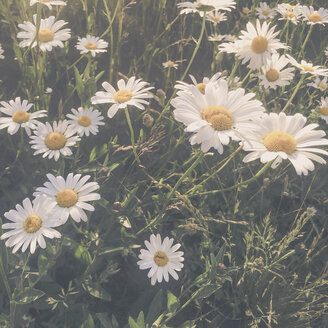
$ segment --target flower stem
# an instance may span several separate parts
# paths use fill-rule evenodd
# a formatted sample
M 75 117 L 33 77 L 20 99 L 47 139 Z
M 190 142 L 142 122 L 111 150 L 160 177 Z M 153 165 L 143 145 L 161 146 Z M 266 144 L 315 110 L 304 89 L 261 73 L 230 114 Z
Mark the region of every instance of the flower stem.
M 281 112 L 284 112 L 290 104 L 294 98 L 299 89 L 300 88 L 305 77 L 305 75 L 304 73 L 301 77 L 300 81 L 298 83 L 295 88 L 293 93 L 284 107 Z
M 311 25 L 308 32 L 306 37 L 302 45 L 301 49 L 299 53 L 298 59 L 300 59 L 301 56 L 304 51 L 304 49 L 308 41 L 313 29 L 313 25 Z
M 136 148 L 134 140 L 134 132 L 131 121 L 128 109 L 128 107 L 125 107 L 125 113 L 128 125 L 130 130 L 131 144 L 133 148 L 133 152 L 136 160 L 139 164 L 141 162 L 138 155 L 136 151 Z

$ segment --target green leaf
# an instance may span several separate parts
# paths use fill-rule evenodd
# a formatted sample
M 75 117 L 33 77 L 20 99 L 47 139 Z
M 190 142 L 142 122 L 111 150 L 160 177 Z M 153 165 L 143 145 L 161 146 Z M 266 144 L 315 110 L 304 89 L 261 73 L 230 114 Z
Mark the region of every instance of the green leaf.
M 137 320 L 137 324 L 141 327 L 144 328 L 145 326 L 144 318 L 144 314 L 143 311 L 141 311 L 138 316 Z
M 82 283 L 82 287 L 91 295 L 99 299 L 101 299 L 107 301 L 111 301 L 111 297 L 100 285 L 100 284 L 93 282 L 91 282 L 87 280 Z
M 210 285 L 205 285 L 198 289 L 192 296 L 193 299 L 197 299 L 206 298 L 210 296 L 216 291 L 221 288 L 221 286 L 216 284 L 208 284 Z
M 159 290 L 153 299 L 150 305 L 146 319 L 146 322 L 150 324 L 151 325 L 158 317 L 161 314 L 163 306 L 163 291 L 161 290 Z
M 122 203 L 122 207 L 124 208 L 127 207 L 127 206 L 131 201 L 134 197 L 138 189 L 138 187 L 134 187 L 136 188 L 132 189 L 128 195 Z
M 76 258 L 80 259 L 84 261 L 88 264 L 91 264 L 92 262 L 92 258 L 88 250 L 84 247 L 80 245 L 80 246 L 77 247 L 74 254 Z
M 96 148 L 98 147 L 94 146 L 91 151 L 90 154 L 89 159 L 89 163 L 93 162 L 95 160 L 96 156 Z
M 179 301 L 177 297 L 169 291 L 167 293 L 167 305 L 168 309 L 171 313 L 175 313 L 180 304 L 179 305 Z
M 76 83 L 76 88 L 80 99 L 83 100 L 84 98 L 84 85 L 80 74 L 76 66 L 74 66 L 74 70 Z
M 43 291 L 32 288 L 26 287 L 23 291 L 19 292 L 16 288 L 13 296 L 13 300 L 18 304 L 28 304 L 40 298 L 46 294 Z
M 133 318 L 129 316 L 128 322 L 130 327 L 131 328 L 144 328 L 142 327 L 141 327 L 135 322 Z

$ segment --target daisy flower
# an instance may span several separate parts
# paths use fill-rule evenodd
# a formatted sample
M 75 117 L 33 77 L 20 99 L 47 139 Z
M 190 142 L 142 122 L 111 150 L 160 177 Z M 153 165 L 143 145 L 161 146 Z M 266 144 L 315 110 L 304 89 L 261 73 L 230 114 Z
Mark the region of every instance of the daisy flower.
M 80 54 L 82 54 L 90 52 L 93 58 L 94 57 L 95 57 L 97 53 L 100 53 L 107 52 L 107 49 L 104 49 L 108 47 L 108 42 L 107 42 L 103 40 L 98 37 L 87 35 L 87 36 L 82 38 L 78 38 L 78 42 L 76 46 L 75 46 L 79 51 L 80 49 Z
M 95 135 L 99 132 L 98 127 L 100 125 L 104 125 L 105 123 L 103 121 L 104 118 L 98 110 L 93 110 L 93 107 L 87 108 L 83 108 L 81 107 L 77 109 L 72 108 L 71 110 L 73 114 L 69 114 L 65 115 L 70 119 L 68 121 L 69 125 L 73 126 L 74 128 L 81 137 L 85 134 L 87 137 L 91 133 Z
M 227 20 L 227 18 L 225 14 L 218 11 L 219 10 L 216 10 L 206 13 L 206 19 L 214 24 L 214 26 L 215 26 L 221 22 Z
M 54 47 L 58 46 L 62 48 L 64 47 L 63 41 L 69 40 L 70 36 L 70 29 L 68 28 L 60 30 L 67 22 L 60 20 L 55 23 L 55 16 L 51 16 L 45 19 L 41 19 L 39 32 L 37 37 L 42 51 L 51 51 L 53 46 Z M 33 41 L 36 35 L 36 20 L 37 16 L 36 13 L 33 17 L 34 24 L 30 23 L 32 22 L 25 21 L 24 24 L 20 24 L 17 26 L 25 31 L 17 33 L 17 38 L 26 39 L 19 43 L 19 47 L 27 47 L 31 46 L 33 49 L 37 44 L 37 40 Z
M 252 69 L 260 69 L 265 62 L 271 58 L 271 54 L 277 52 L 277 49 L 284 49 L 288 47 L 275 38 L 280 32 L 274 32 L 275 26 L 269 29 L 269 25 L 264 21 L 262 27 L 259 20 L 256 20 L 256 27 L 250 22 L 247 23 L 247 31 L 242 31 L 242 36 L 240 36 L 238 40 L 235 41 L 233 46 L 225 43 L 220 46 L 220 51 L 231 53 L 231 52 L 236 53 L 237 57 L 241 59 L 243 64 L 249 62 L 249 67 Z
M 208 12 L 216 10 L 222 10 L 231 11 L 231 9 L 236 7 L 235 6 L 236 2 L 233 0 L 197 0 L 193 2 L 188 1 L 179 3 L 178 2 L 177 7 L 181 9 L 180 14 L 186 14 L 198 12 L 201 17 L 203 17 L 204 13 L 204 12 Z
M 221 155 L 223 152 L 223 145 L 229 144 L 230 140 L 240 140 L 240 136 L 246 131 L 253 128 L 250 120 L 263 114 L 264 110 L 260 101 L 256 100 L 251 100 L 256 95 L 252 93 L 245 94 L 245 90 L 241 88 L 232 91 L 228 91 L 228 84 L 226 80 L 220 79 L 216 84 L 210 83 L 206 86 L 204 95 L 195 87 L 190 88 L 191 94 L 186 92 L 182 93 L 172 100 L 171 104 L 175 107 L 174 116 L 177 121 L 184 123 L 186 127 L 185 131 L 194 133 L 190 139 L 190 144 L 201 144 L 201 151 L 206 152 L 212 147 L 216 149 Z
M 288 20 L 295 24 L 295 25 L 298 23 L 301 16 L 300 9 L 300 5 L 298 4 L 294 6 L 292 6 L 288 4 L 278 4 L 276 10 L 282 17 L 278 19 L 281 20 Z
M 243 7 L 242 9 L 242 13 L 245 15 L 246 15 L 250 14 L 251 10 L 247 7 Z
M 270 8 L 266 2 L 260 2 L 259 7 L 255 8 L 256 12 L 257 15 L 259 19 L 273 19 L 276 14 L 275 10 Z
M 320 110 L 321 117 L 328 125 L 328 97 L 321 97 Z
M 199 83 L 197 83 L 197 81 L 193 75 L 189 74 L 190 79 L 192 80 L 193 84 L 189 84 L 185 82 L 181 81 L 177 81 L 177 83 L 174 87 L 179 90 L 177 93 L 178 96 L 181 92 L 187 92 L 192 93 L 191 89 L 195 86 L 202 94 L 205 94 L 205 90 L 206 86 L 210 83 L 217 83 L 221 77 L 221 72 L 216 72 L 211 78 L 205 77 L 201 80 L 203 81 Z
M 300 69 L 300 73 L 302 74 L 306 74 L 309 73 L 313 75 L 320 76 L 327 76 L 328 74 L 328 69 L 320 66 L 313 66 L 313 64 L 303 60 L 302 59 L 300 64 L 291 56 L 287 54 L 286 56 L 287 56 L 290 61 L 291 64 L 296 67 Z
M 177 251 L 181 246 L 179 243 L 172 246 L 174 240 L 171 238 L 165 237 L 162 244 L 162 242 L 160 234 L 155 235 L 153 233 L 150 237 L 150 242 L 146 240 L 145 243 L 147 249 L 141 249 L 139 256 L 140 259 L 137 264 L 141 270 L 150 269 L 148 273 L 148 277 L 151 278 L 151 284 L 154 286 L 157 280 L 160 284 L 163 279 L 167 282 L 169 281 L 169 273 L 175 280 L 179 280 L 176 271 L 180 271 L 183 267 L 183 263 L 184 259 L 183 257 L 184 253 L 181 251 Z
M 126 84 L 123 79 L 117 81 L 118 91 L 115 90 L 112 85 L 107 82 L 102 83 L 102 87 L 107 91 L 100 91 L 95 94 L 91 99 L 92 104 L 113 103 L 108 110 L 107 114 L 110 119 L 115 115 L 119 108 L 124 108 L 128 105 L 132 105 L 142 110 L 146 109 L 144 105 L 148 105 L 148 103 L 145 99 L 154 97 L 146 91 L 154 88 L 152 87 L 146 87 L 148 83 L 134 77 L 130 77 Z
M 51 10 L 52 8 L 52 6 L 65 6 L 66 4 L 66 2 L 58 0 L 31 0 L 30 2 L 30 6 L 33 6 L 34 4 L 41 3 L 45 5 Z
M 212 34 L 208 37 L 208 39 L 209 41 L 214 42 L 218 42 L 224 39 L 225 37 L 226 36 L 216 33 Z
M 315 9 L 311 6 L 309 7 L 305 6 L 301 6 L 300 8 L 300 12 L 303 16 L 308 25 L 320 24 L 325 25 L 327 22 L 328 24 L 328 10 L 323 8 L 321 8 L 318 10 L 313 10 Z
M 314 216 L 317 212 L 318 211 L 314 208 L 316 207 L 307 207 L 306 212 L 308 216 Z
M 294 76 L 293 71 L 294 73 L 294 68 L 289 68 L 283 69 L 288 63 L 289 65 L 289 61 L 283 54 L 280 58 L 278 54 L 273 54 L 271 58 L 266 62 L 264 66 L 261 67 L 262 74 L 259 74 L 258 76 L 260 80 L 260 85 L 262 85 L 266 88 L 270 88 L 275 89 L 279 86 L 289 85 Z
M 307 119 L 302 114 L 298 113 L 289 117 L 284 113 L 272 113 L 263 115 L 261 119 L 256 121 L 257 125 L 257 129 L 250 130 L 242 149 L 252 152 L 243 159 L 244 162 L 249 162 L 259 158 L 262 163 L 273 161 L 272 168 L 276 168 L 281 163 L 283 159 L 288 159 L 293 165 L 298 175 L 302 174 L 307 175 L 309 171 L 313 171 L 315 167 L 312 161 L 315 161 L 321 164 L 325 164 L 327 162 L 315 153 L 328 155 L 328 152 L 314 147 L 319 146 L 328 145 L 328 139 L 323 139 L 325 132 L 321 130 L 314 130 L 319 124 L 310 124 L 304 127 Z
M 0 59 L 4 59 L 5 58 L 2 54 L 4 53 L 4 49 L 3 51 L 2 46 L 0 43 Z
M 21 247 L 23 253 L 30 245 L 30 251 L 33 255 L 35 251 L 37 243 L 42 248 L 46 247 L 44 236 L 51 239 L 56 238 L 60 238 L 61 234 L 53 228 L 59 226 L 60 224 L 59 220 L 55 218 L 53 210 L 54 206 L 50 204 L 48 199 L 45 197 L 37 197 L 32 204 L 29 198 L 23 199 L 23 206 L 16 204 L 16 210 L 11 210 L 3 215 L 12 222 L 6 223 L 2 225 L 2 229 L 10 229 L 10 230 L 1 235 L 1 240 L 8 238 L 5 244 L 8 247 L 13 247 L 13 254 Z
M 162 66 L 165 68 L 173 68 L 178 69 L 178 64 L 173 61 L 169 60 L 169 61 L 162 63 Z
M 327 82 L 328 77 L 324 77 L 323 79 L 320 79 L 320 77 L 316 77 L 315 81 L 307 84 L 309 86 L 313 87 L 322 91 L 324 91 L 326 90 L 328 85 Z
M 224 34 L 224 39 L 229 42 L 235 42 L 237 39 L 237 37 L 233 35 L 229 34 L 225 35 Z
M 93 211 L 96 209 L 90 204 L 88 202 L 100 199 L 100 194 L 92 192 L 100 188 L 97 182 L 86 182 L 90 179 L 90 175 L 87 175 L 81 178 L 81 174 L 72 175 L 74 173 L 69 173 L 66 180 L 61 176 L 56 177 L 51 174 L 47 174 L 48 181 L 44 183 L 44 187 L 38 187 L 33 195 L 37 197 L 44 195 L 49 199 L 51 205 L 54 206 L 54 213 L 59 219 L 62 225 L 66 222 L 69 216 L 71 216 L 75 222 L 87 221 L 87 216 L 84 210 Z
M 53 156 L 56 162 L 59 159 L 60 155 L 67 156 L 72 155 L 72 151 L 68 148 L 74 145 L 80 140 L 80 137 L 75 135 L 76 131 L 74 127 L 70 125 L 67 120 L 61 121 L 57 122 L 53 122 L 53 126 L 52 127 L 48 121 L 44 124 L 40 123 L 35 131 L 34 130 L 35 135 L 31 136 L 30 144 L 32 149 L 35 149 L 34 155 L 38 154 L 43 153 L 43 158 L 48 156 L 50 160 Z
M 9 103 L 2 101 L 0 104 L 4 107 L 0 107 L 0 111 L 10 117 L 0 117 L 0 129 L 7 128 L 8 133 L 12 135 L 16 133 L 20 127 L 24 128 L 26 132 L 30 137 L 31 133 L 31 129 L 36 129 L 37 125 L 40 122 L 36 119 L 47 116 L 46 111 L 47 110 L 43 110 L 31 113 L 28 112 L 33 105 L 34 104 L 28 104 L 28 101 L 26 100 L 21 101 L 20 97 L 18 97 L 14 100 L 10 100 Z

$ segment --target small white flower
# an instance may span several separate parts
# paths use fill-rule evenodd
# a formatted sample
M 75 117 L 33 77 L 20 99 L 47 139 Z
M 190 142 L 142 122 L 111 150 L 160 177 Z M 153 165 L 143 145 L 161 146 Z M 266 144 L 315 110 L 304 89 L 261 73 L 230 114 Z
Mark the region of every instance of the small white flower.
M 321 97 L 320 107 L 319 108 L 321 116 L 321 117 L 328 125 L 328 97 Z
M 13 253 L 15 253 L 21 246 L 24 253 L 30 244 L 30 251 L 33 255 L 35 251 L 37 243 L 42 248 L 46 247 L 44 236 L 51 239 L 56 238 L 60 238 L 61 234 L 52 228 L 59 226 L 60 222 L 56 217 L 53 211 L 54 206 L 50 204 L 48 199 L 45 197 L 37 197 L 32 204 L 29 198 L 23 199 L 23 207 L 17 203 L 16 210 L 11 210 L 3 215 L 12 222 L 3 224 L 1 229 L 9 229 L 11 230 L 1 235 L 1 240 L 8 238 L 5 244 L 8 247 L 13 247 Z
M 296 25 L 298 23 L 301 16 L 300 9 L 301 6 L 298 4 L 294 6 L 287 4 L 278 4 L 276 10 L 282 17 L 279 18 L 279 20 L 288 20 L 290 21 Z
M 44 183 L 44 187 L 38 187 L 33 195 L 36 196 L 46 195 L 49 200 L 51 205 L 54 206 L 54 215 L 59 218 L 60 224 L 64 224 L 70 215 L 75 222 L 87 221 L 87 216 L 84 210 L 93 211 L 96 209 L 90 204 L 88 202 L 100 199 L 100 194 L 92 192 L 100 188 L 97 182 L 87 182 L 91 177 L 87 175 L 81 178 L 81 174 L 72 175 L 74 173 L 69 173 L 66 180 L 61 176 L 56 177 L 51 174 L 47 174 L 48 181 Z
M 177 251 L 181 246 L 179 243 L 172 246 L 174 240 L 171 238 L 165 237 L 162 244 L 160 233 L 156 235 L 156 237 L 153 233 L 150 237 L 150 242 L 146 240 L 145 243 L 147 249 L 141 249 L 139 257 L 140 259 L 137 263 L 141 270 L 150 269 L 148 273 L 148 277 L 151 278 L 151 284 L 154 286 L 157 280 L 160 284 L 163 279 L 167 282 L 169 281 L 169 275 L 171 275 L 175 280 L 179 280 L 176 271 L 180 271 L 183 267 L 183 263 L 184 259 L 183 257 L 184 253 L 181 251 Z
M 320 79 L 320 77 L 316 77 L 314 82 L 309 83 L 306 85 L 313 87 L 322 91 L 323 93 L 327 88 L 328 86 L 327 81 L 328 77 L 324 77 L 323 79 Z
M 323 8 L 318 9 L 320 10 L 316 10 L 311 6 L 309 7 L 305 6 L 301 6 L 300 8 L 300 12 L 303 16 L 305 21 L 307 21 L 307 24 L 310 25 L 318 24 L 325 25 L 328 21 L 328 10 Z
M 60 20 L 55 23 L 55 16 L 51 16 L 45 19 L 41 19 L 40 24 L 40 28 L 37 36 L 40 46 L 41 51 L 51 51 L 53 46 L 54 47 L 58 46 L 62 48 L 64 47 L 63 41 L 69 40 L 70 36 L 70 29 L 68 28 L 60 30 L 67 22 Z M 37 45 L 37 40 L 33 41 L 36 35 L 36 22 L 37 16 L 36 13 L 33 17 L 34 25 L 30 22 L 26 21 L 22 24 L 20 24 L 17 26 L 25 31 L 17 33 L 17 38 L 27 39 L 22 41 L 19 44 L 20 47 L 28 47 L 31 45 L 32 48 Z
M 235 42 L 237 39 L 237 37 L 233 35 L 229 34 L 225 35 L 224 36 L 225 41 L 231 42 Z
M 242 13 L 245 15 L 246 15 L 250 14 L 251 10 L 247 7 L 243 7 L 242 9 Z
M 66 116 L 69 118 L 68 123 L 73 126 L 81 137 L 85 134 L 87 137 L 91 133 L 95 135 L 99 132 L 98 127 L 100 125 L 104 125 L 105 123 L 103 121 L 104 118 L 98 110 L 93 110 L 93 107 L 87 108 L 83 108 L 81 107 L 77 109 L 72 108 L 71 110 L 73 114 L 67 114 Z
M 66 4 L 66 2 L 58 0 L 31 0 L 30 2 L 30 6 L 33 6 L 34 4 L 41 3 L 45 5 L 51 10 L 52 8 L 52 6 L 65 6 Z
M 28 112 L 33 105 L 34 104 L 28 104 L 28 101 L 26 100 L 21 101 L 20 97 L 18 97 L 14 100 L 10 100 L 9 103 L 2 101 L 0 104 L 4 107 L 0 107 L 0 111 L 11 117 L 0 117 L 0 129 L 7 128 L 8 133 L 12 135 L 16 133 L 20 127 L 24 128 L 26 132 L 30 137 L 31 134 L 31 130 L 36 129 L 38 124 L 41 123 L 36 119 L 47 116 L 46 111 L 47 110 L 43 110 L 31 113 Z
M 215 26 L 221 22 L 227 20 L 227 18 L 225 14 L 218 11 L 219 10 L 213 10 L 215 11 L 208 12 L 206 15 L 206 20 L 207 20 L 213 23 L 214 25 Z
M 307 207 L 306 212 L 308 216 L 314 216 L 317 212 L 318 211 L 314 208 L 316 207 Z
M 93 58 L 94 57 L 95 57 L 97 53 L 100 53 L 107 52 L 107 49 L 104 49 L 108 47 L 108 42 L 107 42 L 103 40 L 98 37 L 87 35 L 87 36 L 82 38 L 78 38 L 78 42 L 76 46 L 75 46 L 79 51 L 80 49 L 80 54 L 82 54 L 90 52 Z
M 270 8 L 266 2 L 260 2 L 259 7 L 255 8 L 256 12 L 257 15 L 259 19 L 273 19 L 276 14 L 275 10 Z
M 209 42 L 210 41 L 213 42 L 217 42 L 222 41 L 225 37 L 226 36 L 216 33 L 212 34 L 208 37 Z
M 146 91 L 154 88 L 152 87 L 146 87 L 148 83 L 134 77 L 130 77 L 126 84 L 123 78 L 117 82 L 118 90 L 117 92 L 108 82 L 103 82 L 102 87 L 107 91 L 100 91 L 95 94 L 91 99 L 92 104 L 113 103 L 108 110 L 107 114 L 109 118 L 112 118 L 120 108 L 124 108 L 129 105 L 134 106 L 144 111 L 146 105 L 149 103 L 145 99 L 154 97 Z
M 76 131 L 75 128 L 69 125 L 67 120 L 61 121 L 57 122 L 53 122 L 53 126 L 52 127 L 48 121 L 44 124 L 40 123 L 35 131 L 34 129 L 35 135 L 31 136 L 30 144 L 32 149 L 35 149 L 34 155 L 38 154 L 43 153 L 43 158 L 48 156 L 50 160 L 53 156 L 56 162 L 59 159 L 60 155 L 67 156 L 72 155 L 72 151 L 68 148 L 74 145 L 80 140 L 80 137 L 75 135 Z
M 0 43 L 0 59 L 4 59 L 6 57 L 3 56 L 4 50 L 3 51 L 2 46 Z
M 299 63 L 291 56 L 287 54 L 286 56 L 287 56 L 290 61 L 291 64 L 296 67 L 300 69 L 300 73 L 302 74 L 306 74 L 309 73 L 316 76 L 328 76 L 328 69 L 320 66 L 313 66 L 313 64 L 305 61 L 301 59 L 301 63 Z
M 180 14 L 186 14 L 193 13 L 197 12 L 202 18 L 205 12 L 210 12 L 216 10 L 222 10 L 231 11 L 232 8 L 235 8 L 235 4 L 236 4 L 234 0 L 197 0 L 193 2 L 188 1 L 179 3 L 177 5 L 178 8 L 181 9 Z
M 173 68 L 178 69 L 178 64 L 173 61 L 170 60 L 166 62 L 161 63 L 163 64 L 161 65 L 165 68 Z

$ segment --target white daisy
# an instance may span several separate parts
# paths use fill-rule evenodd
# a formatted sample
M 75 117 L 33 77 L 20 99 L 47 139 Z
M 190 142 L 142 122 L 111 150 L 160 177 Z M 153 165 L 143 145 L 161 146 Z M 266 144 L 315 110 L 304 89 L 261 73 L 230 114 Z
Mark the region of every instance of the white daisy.
M 66 4 L 66 2 L 58 0 L 31 0 L 30 2 L 30 6 L 33 6 L 34 4 L 41 3 L 45 5 L 51 10 L 52 8 L 52 6 L 65 6 Z
M 309 7 L 305 6 L 301 6 L 300 8 L 300 12 L 303 16 L 305 21 L 307 21 L 307 24 L 312 25 L 316 24 L 320 24 L 325 25 L 327 22 L 328 24 L 328 10 L 323 8 L 321 8 L 318 10 L 313 10 L 315 9 L 311 6 Z
M 0 59 L 4 59 L 6 57 L 3 56 L 4 50 L 3 51 L 2 46 L 0 43 Z
M 247 7 L 243 7 L 242 9 L 242 13 L 245 15 L 246 15 L 250 14 L 251 10 Z
M 262 85 L 266 88 L 271 88 L 275 89 L 279 86 L 289 85 L 294 76 L 293 71 L 294 73 L 294 68 L 289 68 L 283 69 L 288 63 L 289 65 L 289 61 L 283 54 L 280 58 L 278 54 L 273 54 L 271 58 L 267 61 L 265 65 L 261 67 L 262 73 L 258 74 L 260 81 L 260 85 Z
M 252 128 L 252 124 L 250 120 L 263 114 L 264 110 L 260 101 L 256 100 L 251 100 L 256 95 L 252 93 L 245 94 L 245 90 L 241 88 L 232 91 L 228 91 L 228 84 L 226 80 L 220 79 L 216 84 L 210 83 L 206 86 L 204 95 L 195 87 L 188 89 L 192 94 L 188 92 L 183 92 L 170 102 L 175 107 L 174 116 L 176 120 L 183 123 L 187 126 L 185 131 L 195 133 L 190 139 L 190 144 L 201 144 L 201 151 L 206 152 L 213 146 L 221 155 L 223 152 L 223 145 L 229 144 L 230 140 L 240 140 L 240 136 Z
M 181 81 L 177 81 L 177 83 L 174 87 L 179 90 L 177 93 L 177 95 L 181 94 L 181 92 L 187 92 L 192 93 L 191 89 L 195 86 L 202 94 L 205 94 L 205 90 L 206 86 L 210 83 L 217 83 L 221 77 L 221 72 L 216 72 L 211 78 L 205 77 L 201 80 L 203 81 L 199 83 L 197 83 L 197 81 L 193 75 L 189 74 L 190 79 L 192 80 L 193 84 L 189 84 L 185 82 Z
M 321 118 L 328 124 L 328 97 L 321 97 L 320 108 L 319 106 L 320 114 Z
M 60 238 L 61 234 L 52 228 L 59 226 L 60 224 L 53 211 L 54 206 L 50 204 L 48 199 L 45 197 L 37 197 L 32 204 L 29 198 L 23 199 L 23 208 L 20 204 L 16 205 L 16 210 L 11 210 L 3 215 L 12 222 L 3 224 L 1 229 L 11 229 L 2 235 L 1 236 L 1 240 L 8 238 L 5 244 L 8 247 L 13 247 L 13 253 L 15 253 L 21 246 L 24 253 L 30 244 L 30 251 L 33 255 L 35 251 L 37 242 L 41 248 L 45 248 L 46 244 L 44 236 L 51 239 L 56 238 Z
M 206 13 L 206 20 L 210 21 L 210 22 L 214 23 L 214 27 L 215 26 L 221 22 L 227 20 L 227 18 L 225 14 L 218 11 L 219 10 L 216 10 Z
M 291 64 L 300 69 L 300 73 L 302 74 L 306 74 L 309 73 L 316 76 L 328 76 L 328 69 L 320 66 L 313 66 L 313 64 L 303 60 L 302 59 L 300 64 L 291 56 L 287 54 L 286 56 L 287 56 L 290 61 Z
M 176 271 L 180 271 L 183 267 L 183 263 L 184 259 L 183 257 L 184 253 L 181 251 L 177 251 L 181 246 L 179 243 L 172 246 L 174 240 L 171 238 L 165 237 L 162 244 L 160 233 L 156 235 L 156 237 L 153 233 L 150 237 L 150 242 L 146 240 L 145 243 L 147 249 L 141 249 L 139 257 L 140 259 L 137 263 L 141 270 L 150 269 L 148 273 L 148 277 L 151 278 L 151 284 L 154 286 L 157 280 L 160 284 L 163 279 L 167 282 L 169 281 L 169 273 L 175 280 L 179 280 Z
M 328 77 L 324 77 L 323 79 L 320 79 L 320 77 L 316 77 L 314 82 L 311 82 L 306 85 L 313 87 L 322 91 L 322 92 L 326 90 L 328 86 L 327 81 Z
M 126 84 L 123 79 L 119 80 L 117 84 L 119 90 L 117 91 L 107 82 L 102 83 L 102 87 L 107 91 L 100 91 L 95 94 L 91 99 L 92 104 L 113 103 L 108 110 L 107 115 L 111 118 L 115 115 L 119 108 L 124 108 L 128 105 L 134 106 L 142 110 L 146 109 L 144 105 L 148 105 L 148 103 L 145 99 L 154 97 L 146 91 L 154 88 L 152 87 L 146 87 L 148 83 L 134 77 L 130 77 Z
M 315 167 L 312 160 L 322 164 L 327 162 L 314 153 L 328 155 L 328 152 L 313 146 L 319 146 L 328 145 L 328 139 L 323 139 L 325 132 L 321 130 L 314 130 L 319 124 L 310 124 L 304 127 L 307 119 L 302 115 L 298 113 L 289 117 L 284 113 L 274 114 L 276 113 L 265 114 L 261 119 L 254 122 L 259 126 L 247 135 L 247 139 L 244 143 L 243 150 L 252 152 L 243 159 L 244 162 L 249 162 L 259 158 L 262 163 L 273 161 L 272 167 L 275 168 L 281 163 L 283 159 L 287 159 L 291 161 L 298 175 L 302 174 L 307 175 L 309 171 L 313 171 Z
M 30 137 L 31 134 L 31 129 L 36 129 L 37 124 L 41 123 L 36 119 L 47 116 L 46 111 L 47 110 L 43 110 L 31 113 L 28 112 L 33 105 L 34 104 L 28 104 L 28 101 L 26 100 L 21 101 L 20 97 L 18 97 L 14 100 L 10 100 L 9 103 L 2 101 L 0 104 L 4 107 L 0 107 L 0 111 L 11 117 L 0 117 L 0 129 L 8 128 L 8 133 L 12 135 L 16 133 L 20 127 L 24 128 L 26 132 Z
M 257 15 L 259 19 L 273 19 L 276 14 L 275 10 L 270 8 L 266 2 L 260 2 L 259 5 L 259 7 L 255 8 L 256 12 Z
M 198 12 L 201 17 L 203 17 L 204 13 L 204 12 L 208 12 L 216 10 L 222 10 L 231 11 L 232 8 L 235 8 L 235 4 L 236 4 L 234 0 L 197 0 L 193 2 L 188 1 L 179 3 L 177 5 L 178 8 L 181 9 L 180 14 L 186 14 Z
M 276 10 L 282 17 L 279 18 L 279 20 L 288 20 L 295 24 L 297 24 L 298 23 L 301 16 L 300 9 L 300 5 L 298 4 L 294 6 L 287 4 L 278 4 Z
M 212 34 L 208 37 L 208 39 L 209 41 L 214 42 L 218 42 L 224 39 L 225 37 L 226 36 L 216 33 Z
M 39 32 L 38 33 L 38 39 L 41 51 L 51 51 L 53 47 L 60 46 L 58 47 L 64 48 L 64 42 L 70 38 L 70 29 L 68 28 L 60 30 L 67 22 L 60 20 L 55 23 L 55 16 L 51 16 L 45 19 L 41 19 Z M 20 42 L 19 45 L 21 47 L 28 47 L 32 44 L 32 48 L 37 45 L 37 39 L 32 43 L 35 37 L 36 33 L 36 22 L 37 16 L 36 13 L 33 17 L 34 24 L 30 23 L 32 22 L 25 21 L 24 24 L 20 24 L 17 26 L 25 31 L 17 33 L 17 38 L 27 39 Z
M 81 137 L 85 134 L 87 137 L 91 133 L 95 135 L 99 132 L 98 127 L 100 125 L 104 125 L 105 123 L 103 121 L 104 118 L 98 110 L 93 110 L 93 107 L 87 108 L 83 108 L 81 107 L 77 109 L 72 108 L 71 110 L 73 114 L 67 114 L 66 116 L 71 119 L 67 122 L 75 128 L 77 132 Z
M 43 153 L 43 158 L 48 156 L 50 160 L 53 156 L 56 162 L 59 159 L 60 155 L 67 156 L 72 155 L 72 151 L 68 148 L 74 145 L 80 140 L 80 137 L 75 135 L 76 131 L 74 127 L 70 125 L 67 120 L 54 122 L 52 127 L 48 121 L 44 124 L 40 123 L 35 131 L 34 129 L 35 135 L 31 136 L 30 144 L 32 149 L 35 149 L 34 155 L 38 154 Z
M 318 211 L 314 208 L 316 207 L 307 207 L 306 212 L 308 216 L 314 216 L 317 212 Z
M 242 36 L 238 37 L 240 38 L 234 42 L 234 45 L 224 43 L 220 45 L 220 51 L 231 53 L 236 53 L 237 57 L 241 59 L 243 64 L 249 61 L 249 67 L 252 69 L 259 69 L 267 60 L 271 58 L 271 54 L 277 52 L 277 49 L 284 49 L 289 48 L 274 37 L 280 33 L 278 32 L 274 32 L 275 27 L 272 27 L 269 31 L 269 25 L 265 21 L 261 27 L 260 20 L 256 20 L 256 27 L 250 22 L 247 23 L 247 31 L 242 31 Z
M 54 214 L 60 219 L 61 225 L 65 223 L 70 215 L 75 222 L 87 221 L 87 216 L 84 210 L 93 211 L 96 209 L 90 204 L 88 202 L 100 199 L 100 194 L 92 192 L 100 188 L 97 182 L 87 182 L 91 177 L 87 175 L 81 178 L 81 174 L 72 175 L 74 173 L 69 173 L 66 180 L 61 176 L 56 177 L 51 174 L 47 174 L 48 181 L 44 183 L 44 187 L 38 187 L 33 195 L 36 196 L 46 195 L 50 201 L 50 203 L 54 208 Z
M 233 35 L 229 34 L 225 35 L 224 34 L 224 39 L 229 42 L 235 42 L 237 39 L 237 37 Z
M 93 58 L 96 56 L 96 53 L 100 53 L 107 52 L 107 49 L 104 49 L 108 47 L 108 42 L 107 42 L 103 40 L 98 37 L 87 35 L 87 36 L 82 38 L 78 38 L 78 42 L 76 46 L 75 46 L 79 51 L 80 49 L 80 54 L 82 54 L 90 52 Z
M 173 61 L 170 60 L 166 62 L 161 63 L 163 64 L 161 65 L 165 68 L 173 68 L 178 69 L 178 64 Z

